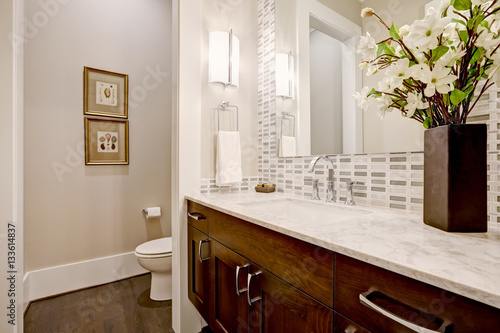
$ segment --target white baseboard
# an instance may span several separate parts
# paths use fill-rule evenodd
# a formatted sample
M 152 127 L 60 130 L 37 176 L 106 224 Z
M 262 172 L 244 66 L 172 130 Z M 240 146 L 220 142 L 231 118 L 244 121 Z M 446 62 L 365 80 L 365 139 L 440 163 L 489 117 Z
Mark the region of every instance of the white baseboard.
M 134 252 L 130 252 L 112 256 L 100 258 L 28 272 L 24 276 L 23 282 L 24 300 L 24 310 L 28 306 L 29 302 L 39 299 L 81 289 L 116 281 L 149 272 L 139 265 L 135 256 Z

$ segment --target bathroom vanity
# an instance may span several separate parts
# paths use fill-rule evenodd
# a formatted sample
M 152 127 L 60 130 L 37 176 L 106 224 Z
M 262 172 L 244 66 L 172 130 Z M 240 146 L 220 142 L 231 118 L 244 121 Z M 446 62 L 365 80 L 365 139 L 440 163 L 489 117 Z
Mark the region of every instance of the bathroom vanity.
M 189 280 L 189 298 L 214 332 L 472 332 L 500 332 L 500 240 L 500 227 L 491 224 L 489 232 L 484 234 L 450 234 L 424 225 L 421 216 L 368 207 L 349 207 L 338 204 L 312 203 L 304 199 L 288 198 L 280 194 L 199 194 L 188 196 Z

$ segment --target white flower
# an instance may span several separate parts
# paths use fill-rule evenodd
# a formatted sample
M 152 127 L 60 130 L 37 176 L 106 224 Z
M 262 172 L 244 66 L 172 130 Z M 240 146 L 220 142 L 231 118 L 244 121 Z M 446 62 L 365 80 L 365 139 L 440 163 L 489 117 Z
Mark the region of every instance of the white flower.
M 394 89 L 395 88 L 391 87 L 391 82 L 389 78 L 388 77 L 384 77 L 383 80 L 379 81 L 378 84 L 378 89 L 379 91 L 388 93 L 393 91 Z
M 436 15 L 435 9 L 432 7 L 430 7 L 427 15 L 424 20 L 418 20 L 413 23 L 410 27 L 410 32 L 406 39 L 412 48 L 419 48 L 420 50 L 433 49 L 438 46 L 438 38 L 443 32 L 445 26 L 449 23 L 449 19 L 445 18 L 441 18 L 440 15 Z
M 402 26 L 399 29 L 399 33 L 400 37 L 404 38 L 405 37 L 410 33 L 409 27 L 410 26 L 406 24 Z
M 395 88 L 399 88 L 403 85 L 403 81 L 409 78 L 411 74 L 411 71 L 409 65 L 409 58 L 404 58 L 398 60 L 390 66 L 387 70 L 386 74 L 389 78 L 392 86 Z
M 442 13 L 449 8 L 451 4 L 451 0 L 442 0 L 438 9 L 437 8 L 437 13 L 441 14 Z
M 447 67 L 451 67 L 460 59 L 466 54 L 466 50 L 458 51 L 457 49 L 453 50 L 454 49 L 449 49 L 449 51 L 440 58 L 438 59 L 437 63 L 443 66 Z
M 437 63 L 431 71 L 428 65 L 421 64 L 421 71 L 419 74 L 421 81 L 427 84 L 427 85 L 424 91 L 425 96 L 430 97 L 435 95 L 436 89 L 440 94 L 445 94 L 453 90 L 452 82 L 456 81 L 458 77 L 450 73 L 451 72 L 450 68 L 445 67 Z
M 370 97 L 368 95 L 371 90 L 368 86 L 366 86 L 362 88 L 360 92 L 357 92 L 353 94 L 353 96 L 357 101 L 358 106 L 364 110 L 365 112 L 371 104 L 371 102 L 368 98 Z
M 495 36 L 485 28 L 483 27 L 479 27 L 478 30 L 479 35 L 476 41 L 475 45 L 479 47 L 483 47 L 488 52 L 492 51 L 498 44 L 498 39 L 495 39 Z
M 422 97 L 420 93 L 417 93 L 417 94 L 409 92 L 406 99 L 407 103 L 404 108 L 407 110 L 407 117 L 412 117 L 414 114 L 416 109 L 424 109 L 428 108 L 428 103 L 426 102 L 425 104 L 422 100 Z
M 361 36 L 359 45 L 357 51 L 358 54 L 361 54 L 363 60 L 370 61 L 374 60 L 376 58 L 378 46 L 376 44 L 375 39 L 368 33 L 370 32 L 366 32 L 366 36 Z
M 500 83 L 500 54 L 496 53 L 492 59 L 494 61 L 492 65 L 486 70 L 485 74 L 488 75 L 488 78 L 494 81 L 499 85 Z
M 382 94 L 382 96 L 376 100 L 378 100 L 378 115 L 382 120 L 388 112 L 392 112 L 393 108 L 389 106 L 393 103 L 391 97 L 385 94 Z
M 366 76 L 370 76 L 378 72 L 378 66 L 373 64 L 369 64 L 367 67 L 367 71 Z
M 500 21 L 498 19 L 496 20 L 491 24 L 490 29 L 491 31 L 496 32 L 497 32 L 497 35 L 500 29 Z
M 453 44 L 457 44 L 461 41 L 457 30 L 457 24 L 453 22 L 451 22 L 444 27 L 443 32 L 443 37 L 448 40 L 452 42 Z
M 361 17 L 365 17 L 364 18 L 373 16 L 374 12 L 374 10 L 372 8 L 366 7 L 367 8 L 363 8 L 361 12 Z

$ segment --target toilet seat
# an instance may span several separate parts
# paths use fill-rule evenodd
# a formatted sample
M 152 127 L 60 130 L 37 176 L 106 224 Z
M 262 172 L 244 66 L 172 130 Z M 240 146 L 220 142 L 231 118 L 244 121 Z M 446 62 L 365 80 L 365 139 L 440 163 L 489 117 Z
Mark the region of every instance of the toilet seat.
M 171 237 L 165 237 L 146 242 L 136 247 L 135 251 L 136 257 L 147 258 L 156 258 L 167 257 L 172 255 L 172 241 Z

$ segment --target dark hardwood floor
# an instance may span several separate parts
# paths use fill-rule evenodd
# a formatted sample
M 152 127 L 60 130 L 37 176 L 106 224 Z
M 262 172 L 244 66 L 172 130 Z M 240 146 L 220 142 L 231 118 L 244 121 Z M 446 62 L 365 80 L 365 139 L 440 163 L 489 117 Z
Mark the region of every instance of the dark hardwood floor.
M 147 274 L 100 286 L 78 291 L 31 303 L 24 317 L 24 333 L 51 333 L 82 332 L 109 333 L 113 332 L 122 333 L 158 332 L 167 333 L 173 333 L 172 326 L 172 301 L 156 302 L 149 298 L 151 275 Z

